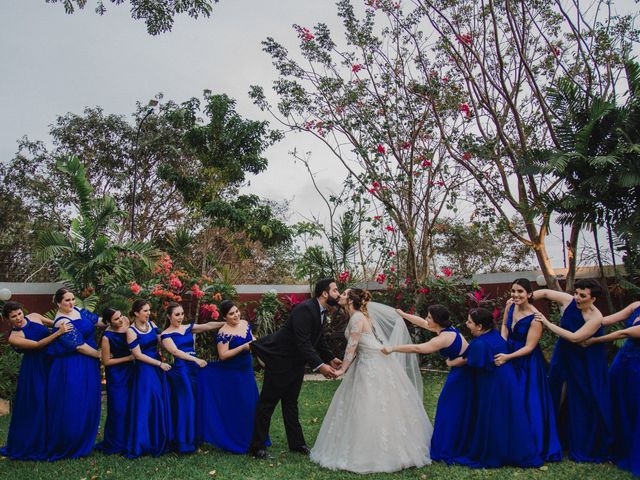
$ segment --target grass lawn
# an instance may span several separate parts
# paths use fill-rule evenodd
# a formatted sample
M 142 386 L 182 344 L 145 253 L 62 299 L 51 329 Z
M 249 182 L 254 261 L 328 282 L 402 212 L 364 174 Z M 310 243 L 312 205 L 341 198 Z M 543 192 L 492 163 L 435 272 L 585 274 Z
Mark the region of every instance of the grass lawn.
M 244 455 L 233 455 L 205 446 L 197 453 L 189 455 L 168 454 L 158 458 L 145 458 L 130 460 L 117 456 L 106 456 L 97 452 L 86 458 L 49 463 L 43 462 L 14 462 L 4 458 L 0 462 L 0 479 L 15 480 L 53 479 L 58 480 L 74 479 L 78 480 L 117 479 L 141 480 L 156 479 L 349 479 L 365 477 L 360 475 L 326 470 L 314 464 L 307 457 L 288 452 L 280 413 L 278 409 L 272 421 L 271 432 L 272 447 L 268 450 L 276 457 L 273 461 L 260 461 Z M 505 468 L 494 470 L 475 470 L 462 467 L 449 467 L 443 464 L 435 464 L 418 469 L 410 469 L 394 474 L 367 475 L 366 478 L 422 479 L 444 479 L 448 480 L 485 478 L 496 479 L 596 479 L 600 480 L 633 479 L 631 475 L 618 469 L 613 464 L 578 464 L 568 461 L 551 463 L 539 469 L 525 469 Z M 338 381 L 309 381 L 304 384 L 300 399 L 301 419 L 307 440 L 312 446 L 334 391 L 339 385 Z M 428 415 L 433 420 L 438 396 L 445 377 L 438 374 L 426 374 L 424 400 Z M 9 417 L 0 417 L 0 439 L 6 439 Z

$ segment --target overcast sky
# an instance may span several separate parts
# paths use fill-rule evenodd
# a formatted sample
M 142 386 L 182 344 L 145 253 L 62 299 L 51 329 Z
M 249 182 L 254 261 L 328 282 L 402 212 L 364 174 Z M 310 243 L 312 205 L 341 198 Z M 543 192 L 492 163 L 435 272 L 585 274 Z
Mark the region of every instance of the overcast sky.
M 80 114 L 86 106 L 102 106 L 106 113 L 130 115 L 138 100 L 144 103 L 160 91 L 169 99 L 181 102 L 210 89 L 214 93 L 225 93 L 237 100 L 237 111 L 246 118 L 256 119 L 268 118 L 253 105 L 247 94 L 250 85 L 259 84 L 270 90 L 275 72 L 268 55 L 262 51 L 260 43 L 268 36 L 273 36 L 294 52 L 298 41 L 291 27 L 293 23 L 309 27 L 319 22 L 327 23 L 332 30 L 340 29 L 334 2 L 330 0 L 222 0 L 215 6 L 212 18 L 195 20 L 177 16 L 173 31 L 155 37 L 147 34 L 144 22 L 131 20 L 127 5 L 115 6 L 106 1 L 107 15 L 94 14 L 95 0 L 89 0 L 87 8 L 72 15 L 65 14 L 62 4 L 48 4 L 43 0 L 0 0 L 0 160 L 9 161 L 17 151 L 17 140 L 23 136 L 48 142 L 48 129 L 57 116 L 69 112 Z M 291 136 L 267 152 L 269 167 L 267 172 L 251 180 L 253 192 L 271 200 L 290 200 L 292 213 L 306 216 L 324 212 L 302 165 L 293 163 L 287 152 L 295 148 L 301 151 L 314 150 L 313 165 L 320 187 L 338 192 L 344 173 L 333 158 L 316 142 L 304 135 Z M 555 266 L 562 266 L 558 241 L 552 249 Z M 634 7 L 633 0 L 617 2 Z

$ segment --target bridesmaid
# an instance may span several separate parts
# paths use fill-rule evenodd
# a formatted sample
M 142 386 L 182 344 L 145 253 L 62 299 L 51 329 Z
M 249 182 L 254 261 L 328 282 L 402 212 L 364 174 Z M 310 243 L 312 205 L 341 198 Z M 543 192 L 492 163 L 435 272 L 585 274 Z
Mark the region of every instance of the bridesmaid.
M 475 338 L 460 358 L 446 362 L 450 366 L 458 366 L 466 364 L 470 370 L 474 392 L 471 420 L 466 431 L 468 435 L 462 448 L 463 454 L 452 461 L 475 468 L 495 468 L 509 465 L 523 467 L 537 467 L 542 465 L 543 461 L 534 443 L 534 439 L 528 421 L 522 421 L 524 414 L 524 393 L 519 383 L 513 366 L 509 362 L 498 368 L 494 363 L 495 354 L 508 352 L 506 342 L 494 328 L 494 321 L 491 312 L 482 308 L 477 308 L 470 311 L 466 325 Z
M 220 361 L 211 363 L 199 373 L 198 404 L 198 416 L 202 430 L 202 439 L 213 446 L 234 453 L 247 453 L 250 445 L 258 396 L 258 390 L 253 371 L 250 344 L 254 339 L 249 323 L 242 319 L 238 308 L 231 300 L 225 300 L 219 305 L 220 316 L 225 323 L 216 337 L 218 354 Z
M 434 424 L 434 430 L 431 442 L 431 460 L 451 463 L 460 455 L 469 422 L 470 400 L 473 392 L 470 387 L 467 369 L 453 366 L 450 370 L 439 397 Z M 399 309 L 395 310 L 402 318 L 437 335 L 426 343 L 389 346 L 382 347 L 382 351 L 386 354 L 395 352 L 428 354 L 437 352 L 446 359 L 453 360 L 461 356 L 468 346 L 467 341 L 452 324 L 449 311 L 444 306 L 435 304 L 428 307 L 428 316 L 424 319 L 414 315 L 408 314 Z
M 126 333 L 130 325 L 129 320 L 119 311 L 108 307 L 103 312 L 103 320 L 107 327 L 101 342 L 101 354 L 102 362 L 105 368 L 107 399 L 107 415 L 104 428 L 104 440 L 95 447 L 107 454 L 117 454 L 125 453 L 128 431 L 128 410 L 133 373 L 133 362 L 134 358 L 127 345 Z
M 631 304 L 624 309 L 603 319 L 603 325 L 609 325 L 625 320 L 625 328 L 600 337 L 593 337 L 583 342 L 583 346 L 589 346 L 594 344 L 624 339 L 626 340 L 614 359 L 609 370 L 612 397 L 613 427 L 614 438 L 613 449 L 613 456 L 619 468 L 632 472 L 636 476 L 640 476 L 640 417 L 638 410 L 640 399 L 640 300 Z
M 597 344 L 584 348 L 578 344 L 593 336 L 602 336 L 603 332 L 601 312 L 594 306 L 595 299 L 601 294 L 601 288 L 597 281 L 590 279 L 581 279 L 576 282 L 574 295 L 547 289 L 537 290 L 532 293 L 535 299 L 543 298 L 560 304 L 563 310 L 559 326 L 549 322 L 543 315 L 535 316 L 547 328 L 560 337 L 555 346 L 549 369 L 549 380 L 561 441 L 567 444 L 570 459 L 579 462 L 601 462 L 608 461 L 611 455 L 612 433 L 611 410 L 606 353 L 603 344 Z
M 162 333 L 161 337 L 164 348 L 175 357 L 172 368 L 167 375 L 169 385 L 170 401 L 173 435 L 171 442 L 172 448 L 181 453 L 187 453 L 194 452 L 198 444 L 196 430 L 197 421 L 196 412 L 197 371 L 207 365 L 206 361 L 195 356 L 194 334 L 217 329 L 224 325 L 224 322 L 210 322 L 203 324 L 183 324 L 185 317 L 183 306 L 175 302 L 170 302 L 166 309 L 168 326 Z
M 94 336 L 96 326 L 103 326 L 97 314 L 75 307 L 75 295 L 66 288 L 61 288 L 53 295 L 58 307 L 53 326 L 54 334 L 68 324 L 73 326 L 72 330 L 60 336 L 49 346 L 48 351 L 53 357 L 48 381 L 47 410 L 48 459 L 52 461 L 67 458 L 76 458 L 88 455 L 94 446 L 100 419 L 100 409 L 101 393 L 99 363 L 100 358 Z
M 533 321 L 535 311 L 530 303 L 533 293 L 530 281 L 524 278 L 519 278 L 514 281 L 511 287 L 511 301 L 505 308 L 501 330 L 501 335 L 507 342 L 507 353 L 499 353 L 495 355 L 495 365 L 500 366 L 509 361 L 514 367 L 525 394 L 525 409 L 528 416 L 537 451 L 545 461 L 560 461 L 562 457 L 562 450 L 558 436 L 552 398 L 548 382 L 543 354 L 538 344 L 543 330 L 542 323 Z
M 129 423 L 125 456 L 133 459 L 146 454 L 157 456 L 167 452 L 172 434 L 169 395 L 165 372 L 171 369 L 170 365 L 161 360 L 158 350 L 158 344 L 160 340 L 160 332 L 156 325 L 149 321 L 150 313 L 150 305 L 146 300 L 138 299 L 133 304 L 130 313 L 133 322 L 126 332 L 127 343 L 135 359 L 128 418 Z
M 62 335 L 73 329 L 73 325 L 67 324 L 53 334 L 44 326 L 39 314 L 24 315 L 22 307 L 19 303 L 11 301 L 4 304 L 2 312 L 3 317 L 8 319 L 13 326 L 7 342 L 19 353 L 23 355 L 17 382 L 16 393 L 12 404 L 13 408 L 6 446 L 0 450 L 0 455 L 9 457 L 13 460 L 47 460 L 46 415 L 46 404 L 43 400 L 46 396 L 47 379 L 49 371 L 45 347 Z

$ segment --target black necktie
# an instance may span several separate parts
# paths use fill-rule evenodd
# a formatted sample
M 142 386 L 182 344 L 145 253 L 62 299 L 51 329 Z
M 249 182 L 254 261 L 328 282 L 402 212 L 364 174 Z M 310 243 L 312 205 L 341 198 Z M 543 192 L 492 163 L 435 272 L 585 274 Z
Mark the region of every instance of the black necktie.
M 327 310 L 323 310 L 321 313 L 321 325 L 322 327 L 325 323 L 327 319 Z

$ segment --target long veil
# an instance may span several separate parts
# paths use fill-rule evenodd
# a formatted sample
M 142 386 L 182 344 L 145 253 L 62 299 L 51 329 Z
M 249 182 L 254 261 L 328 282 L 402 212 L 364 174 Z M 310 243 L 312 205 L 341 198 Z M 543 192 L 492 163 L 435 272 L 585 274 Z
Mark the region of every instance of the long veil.
M 391 346 L 395 345 L 413 343 L 411 337 L 404 321 L 396 312 L 394 308 L 377 302 L 368 302 L 367 307 L 369 317 L 374 325 L 376 335 L 383 344 Z M 419 367 L 419 360 L 417 354 L 393 353 L 391 355 L 402 365 L 412 383 L 413 383 L 419 394 L 419 398 L 423 398 L 423 382 Z

